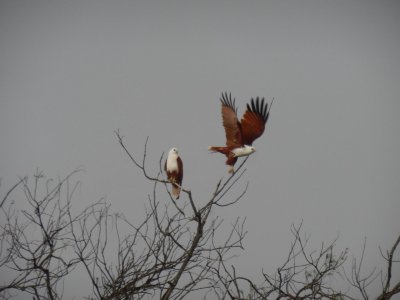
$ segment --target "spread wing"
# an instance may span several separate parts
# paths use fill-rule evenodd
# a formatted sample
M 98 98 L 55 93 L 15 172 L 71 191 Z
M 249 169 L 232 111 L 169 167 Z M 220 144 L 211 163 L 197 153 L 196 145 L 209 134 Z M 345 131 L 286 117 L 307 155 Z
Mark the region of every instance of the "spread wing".
M 260 99 L 258 96 L 255 100 L 251 98 L 251 105 L 247 104 L 247 109 L 241 120 L 242 140 L 243 144 L 248 145 L 252 145 L 253 141 L 262 135 L 264 131 L 266 122 L 267 122 L 269 115 L 268 103 L 264 102 L 264 98 Z M 272 106 L 270 104 L 269 108 Z
M 237 117 L 237 109 L 235 106 L 235 99 L 231 99 L 231 94 L 228 95 L 226 92 L 222 93 L 222 97 L 220 99 L 222 106 L 221 112 L 222 112 L 223 125 L 225 130 L 226 138 L 226 143 L 227 147 L 232 147 L 234 148 L 242 146 L 242 137 L 240 124 Z

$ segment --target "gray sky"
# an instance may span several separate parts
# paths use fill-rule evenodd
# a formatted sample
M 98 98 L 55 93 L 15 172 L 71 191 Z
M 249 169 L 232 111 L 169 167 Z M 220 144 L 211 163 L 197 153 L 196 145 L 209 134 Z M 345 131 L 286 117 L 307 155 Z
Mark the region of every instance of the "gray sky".
M 383 266 L 378 247 L 389 248 L 399 233 L 400 191 L 400 139 L 398 114 L 400 110 L 400 1 L 104 1 L 35 1 L 0 1 L 0 172 L 2 190 L 16 182 L 17 176 L 32 175 L 38 167 L 51 177 L 62 176 L 82 165 L 86 171 L 77 177 L 83 184 L 76 201 L 79 207 L 106 196 L 115 211 L 124 211 L 134 220 L 141 220 L 144 203 L 151 188 L 121 150 L 112 131 L 120 129 L 131 152 L 141 155 L 145 138 L 149 136 L 149 168 L 155 170 L 161 153 L 174 146 L 179 148 L 185 169 L 184 186 L 191 189 L 199 204 L 207 201 L 218 179 L 228 174 L 223 155 L 207 153 L 207 145 L 224 145 L 225 139 L 221 121 L 219 97 L 222 91 L 229 91 L 236 97 L 240 116 L 251 97 L 275 98 L 266 132 L 255 143 L 257 151 L 247 162 L 248 169 L 241 187 L 249 180 L 250 186 L 245 198 L 236 206 L 215 212 L 229 222 L 239 216 L 247 217 L 246 250 L 236 262 L 244 274 L 260 274 L 260 266 L 271 272 L 284 258 L 291 239 L 290 225 L 303 221 L 304 231 L 310 234 L 316 246 L 339 235 L 338 249 L 348 247 L 351 255 L 358 256 L 366 235 L 368 266 Z

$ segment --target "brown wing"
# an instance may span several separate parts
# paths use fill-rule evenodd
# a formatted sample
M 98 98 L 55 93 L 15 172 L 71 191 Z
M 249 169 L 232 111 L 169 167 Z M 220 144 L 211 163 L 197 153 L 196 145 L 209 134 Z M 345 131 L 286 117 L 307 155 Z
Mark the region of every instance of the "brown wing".
M 269 115 L 268 103 L 264 102 L 264 98 L 260 99 L 258 96 L 255 100 L 251 98 L 251 105 L 247 104 L 247 109 L 241 120 L 242 140 L 243 144 L 248 145 L 252 145 L 253 141 L 262 135 L 264 131 L 266 122 L 267 122 Z
M 183 164 L 181 159 L 178 155 L 177 161 L 178 165 L 178 173 L 177 178 L 177 182 L 180 186 L 182 184 L 183 176 Z
M 235 99 L 231 99 L 231 94 L 228 95 L 226 92 L 222 93 L 222 97 L 220 99 L 222 106 L 221 112 L 222 112 L 223 125 L 225 130 L 226 138 L 226 143 L 227 147 L 231 147 L 234 148 L 239 147 L 243 145 L 242 143 L 241 132 L 240 124 L 237 117 L 237 109 L 235 106 Z

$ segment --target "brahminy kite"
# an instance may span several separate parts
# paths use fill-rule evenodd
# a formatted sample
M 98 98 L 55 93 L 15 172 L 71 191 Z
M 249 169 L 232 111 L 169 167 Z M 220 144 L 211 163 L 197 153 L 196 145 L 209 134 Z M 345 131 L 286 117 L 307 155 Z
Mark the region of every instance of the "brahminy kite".
M 215 152 L 219 152 L 223 154 L 227 157 L 226 163 L 228 166 L 228 173 L 234 173 L 234 165 L 236 162 L 238 157 L 247 156 L 255 152 L 255 148 L 251 144 L 264 133 L 265 125 L 269 117 L 269 113 L 272 103 L 270 105 L 261 98 L 251 99 L 251 104 L 247 103 L 247 109 L 239 123 L 237 115 L 237 108 L 235 105 L 235 99 L 233 98 L 225 92 L 220 99 L 222 106 L 221 110 L 222 114 L 223 125 L 225 130 L 226 140 L 226 147 L 210 146 L 208 149 Z
M 181 188 L 182 181 L 183 177 L 183 164 L 181 159 L 178 154 L 178 149 L 176 148 L 172 148 L 169 152 L 167 158 L 165 162 L 164 169 L 167 175 L 168 180 L 172 183 L 172 194 L 175 199 L 179 199 Z

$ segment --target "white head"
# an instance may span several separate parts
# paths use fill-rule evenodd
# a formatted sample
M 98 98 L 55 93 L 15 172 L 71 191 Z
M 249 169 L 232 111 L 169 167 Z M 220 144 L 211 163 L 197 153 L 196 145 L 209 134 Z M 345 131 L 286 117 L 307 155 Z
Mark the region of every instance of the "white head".
M 171 148 L 168 154 L 168 156 L 173 156 L 177 157 L 179 152 L 177 148 L 175 147 L 173 148 Z
M 244 149 L 245 153 L 249 155 L 250 154 L 254 153 L 256 151 L 255 147 L 246 145 L 244 145 Z

